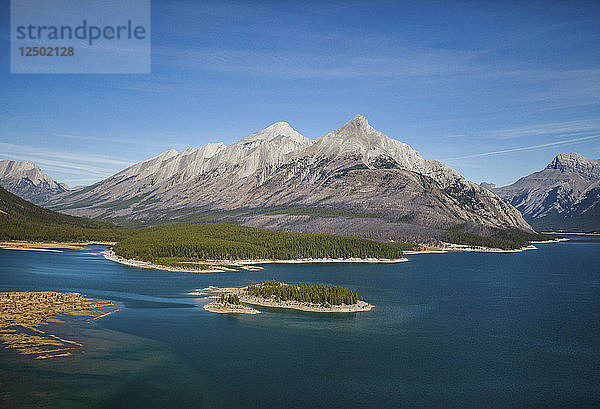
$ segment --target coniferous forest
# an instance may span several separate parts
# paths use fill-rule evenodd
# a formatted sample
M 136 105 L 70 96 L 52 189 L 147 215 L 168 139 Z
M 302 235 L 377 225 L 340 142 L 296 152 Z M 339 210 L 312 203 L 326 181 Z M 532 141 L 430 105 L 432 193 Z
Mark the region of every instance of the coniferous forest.
M 357 293 L 347 288 L 333 285 L 315 284 L 287 284 L 271 280 L 266 281 L 262 281 L 255 285 L 248 286 L 245 292 L 249 295 L 268 299 L 273 298 L 279 301 L 294 301 L 306 303 L 325 305 L 339 305 L 343 304 L 350 305 L 357 303 L 359 298 Z
M 76 217 L 55 212 L 33 204 L 15 195 L 0 187 L 0 240 L 21 240 L 41 242 L 56 241 L 62 242 L 71 241 L 118 241 L 127 236 L 131 230 L 106 222 L 80 217 Z
M 214 223 L 200 223 L 198 224 L 172 225 L 136 231 L 133 235 L 114 246 L 114 250 L 119 256 L 153 262 L 165 258 L 180 258 L 188 261 L 201 260 L 230 260 L 271 259 L 284 260 L 308 258 L 380 258 L 395 259 L 403 257 L 402 249 L 413 248 L 409 245 L 398 243 L 383 243 L 360 238 L 320 234 L 279 232 L 243 226 Z

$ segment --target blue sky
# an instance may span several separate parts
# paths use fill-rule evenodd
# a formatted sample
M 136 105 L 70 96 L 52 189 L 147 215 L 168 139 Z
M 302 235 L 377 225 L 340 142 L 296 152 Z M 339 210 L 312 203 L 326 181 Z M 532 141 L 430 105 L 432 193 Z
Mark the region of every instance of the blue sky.
M 442 2 L 339 1 L 298 2 L 152 1 L 152 75 L 10 75 L 9 46 L 9 1 L 3 0 L 0 19 L 2 53 L 0 59 L 0 159 L 33 160 L 53 178 L 73 186 L 95 182 L 137 162 L 171 148 L 179 150 L 221 140 L 228 144 L 278 121 L 286 121 L 311 140 L 343 125 L 356 114 L 366 115 L 373 127 L 414 147 L 426 158 L 444 161 L 474 182 L 489 181 L 502 186 L 543 167 L 558 153 L 577 151 L 587 157 L 600 158 L 600 3 L 596 1 Z

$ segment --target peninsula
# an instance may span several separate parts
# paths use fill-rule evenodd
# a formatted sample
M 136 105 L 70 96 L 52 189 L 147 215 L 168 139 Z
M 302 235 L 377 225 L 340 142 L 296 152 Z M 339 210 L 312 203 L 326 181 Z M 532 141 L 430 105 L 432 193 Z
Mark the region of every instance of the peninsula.
M 78 293 L 64 293 L 47 291 L 45 292 L 0 292 L 0 341 L 4 343 L 6 348 L 15 349 L 20 353 L 26 355 L 34 355 L 36 359 L 43 359 L 68 356 L 75 350 L 81 350 L 83 345 L 74 341 L 63 339 L 38 328 L 51 323 L 62 323 L 65 322 L 56 317 L 63 315 L 89 317 L 88 322 L 103 317 L 116 311 L 112 302 L 108 301 L 95 301 Z
M 177 271 L 200 272 L 210 272 L 261 269 L 255 264 L 274 263 L 356 262 L 370 262 L 389 263 L 406 261 L 402 250 L 413 249 L 414 245 L 403 243 L 387 243 L 353 237 L 305 233 L 279 232 L 256 228 L 220 223 L 196 223 L 192 224 L 172 225 L 142 229 L 116 244 L 104 254 L 107 259 L 132 266 Z

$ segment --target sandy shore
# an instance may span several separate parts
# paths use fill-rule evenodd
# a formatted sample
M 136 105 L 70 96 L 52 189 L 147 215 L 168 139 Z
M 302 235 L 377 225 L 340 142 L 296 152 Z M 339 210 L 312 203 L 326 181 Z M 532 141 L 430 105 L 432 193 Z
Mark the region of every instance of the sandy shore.
M 90 250 L 84 246 L 89 245 L 97 244 L 104 245 L 114 245 L 114 242 L 41 242 L 39 243 L 23 241 L 6 241 L 4 242 L 0 242 L 0 248 L 4 249 L 19 250 L 42 251 L 61 252 L 60 249 Z

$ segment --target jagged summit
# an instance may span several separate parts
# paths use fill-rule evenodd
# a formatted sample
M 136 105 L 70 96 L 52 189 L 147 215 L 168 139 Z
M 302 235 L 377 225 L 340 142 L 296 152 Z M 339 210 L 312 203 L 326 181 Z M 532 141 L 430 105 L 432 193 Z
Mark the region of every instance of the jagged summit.
M 369 125 L 367 118 L 361 115 L 357 115 L 351 120 L 339 128 L 315 140 L 311 147 L 311 154 L 318 156 L 325 156 L 330 157 L 343 156 L 351 154 L 358 154 L 362 156 L 367 160 L 367 152 L 374 150 L 386 151 L 390 148 L 394 150 L 393 145 L 400 144 L 401 142 L 389 138 Z
M 363 164 L 371 168 L 398 168 L 426 175 L 446 186 L 459 176 L 454 170 L 438 162 L 424 159 L 418 152 L 408 145 L 398 140 L 389 137 L 371 126 L 365 116 L 357 115 L 343 126 L 315 140 L 306 150 L 303 154 L 314 157 L 336 158 L 340 159 L 356 157 L 360 157 Z
M 189 146 L 191 147 L 186 148 L 181 154 L 183 156 L 191 154 L 197 152 L 197 149 L 193 147 Z
M 573 152 L 572 153 L 560 154 L 555 157 L 550 164 L 548 164 L 546 168 L 559 170 L 563 172 L 576 172 L 584 176 L 591 177 L 600 177 L 600 160 L 587 158 L 577 153 Z
M 341 127 L 331 132 L 327 135 L 345 139 L 366 139 L 376 143 L 378 141 L 385 139 L 390 139 L 384 134 L 378 131 L 368 124 L 369 123 L 366 117 L 362 115 L 357 115 Z
M 341 128 L 339 129 L 348 128 L 364 130 L 365 130 L 369 129 L 367 128 L 374 129 L 369 125 L 368 120 L 365 116 L 361 115 L 356 115 L 353 119 L 348 122 Z

